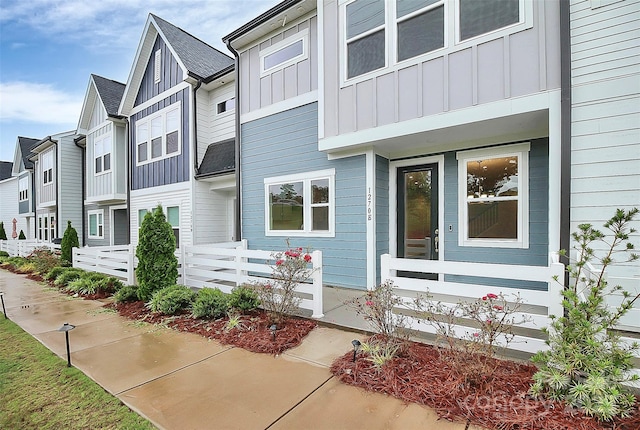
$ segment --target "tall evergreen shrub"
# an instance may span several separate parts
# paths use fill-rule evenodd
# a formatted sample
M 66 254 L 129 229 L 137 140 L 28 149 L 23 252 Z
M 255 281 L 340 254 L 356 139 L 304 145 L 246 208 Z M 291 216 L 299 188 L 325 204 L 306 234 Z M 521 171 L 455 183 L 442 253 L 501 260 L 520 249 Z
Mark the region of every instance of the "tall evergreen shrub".
M 19 237 L 18 235 L 18 240 L 26 240 L 26 237 L 23 231 L 24 230 L 20 230 Z
M 136 255 L 138 259 L 138 266 L 136 270 L 136 274 L 139 285 L 138 292 L 138 299 L 148 302 L 154 291 L 176 284 L 178 273 L 177 268 L 178 262 L 174 253 L 176 246 L 175 238 L 172 227 L 167 221 L 160 204 L 150 213 L 146 213 L 139 232 L 139 242 L 136 249 Z
M 68 221 L 68 223 L 62 239 L 61 246 L 61 259 L 68 263 L 72 263 L 72 247 L 79 247 L 79 241 L 78 237 L 77 232 L 72 226 L 71 221 Z
M 4 224 L 3 222 L 0 222 L 0 240 L 7 240 L 6 231 L 5 233 Z

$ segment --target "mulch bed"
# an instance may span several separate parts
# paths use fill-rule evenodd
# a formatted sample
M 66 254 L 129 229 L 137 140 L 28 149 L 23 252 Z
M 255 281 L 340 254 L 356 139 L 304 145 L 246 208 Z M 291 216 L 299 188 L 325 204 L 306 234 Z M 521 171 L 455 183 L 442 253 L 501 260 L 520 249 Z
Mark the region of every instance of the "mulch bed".
M 216 340 L 221 343 L 233 345 L 254 352 L 278 355 L 284 351 L 299 345 L 304 337 L 318 324 L 314 321 L 293 317 L 288 319 L 276 329 L 275 340 L 269 328 L 270 324 L 265 312 L 257 311 L 241 316 L 241 326 L 226 331 L 225 327 L 229 318 L 215 320 L 195 319 L 188 313 L 171 316 L 151 312 L 141 300 L 136 302 L 114 303 L 108 303 L 104 307 L 116 310 L 120 315 L 133 320 L 144 321 L 153 324 L 161 324 L 179 331 L 183 331 L 198 334 L 206 338 Z
M 536 369 L 533 365 L 504 360 L 500 360 L 495 373 L 491 379 L 485 379 L 479 387 L 469 389 L 468 384 L 463 384 L 464 377 L 451 368 L 450 362 L 441 356 L 437 349 L 429 345 L 409 342 L 398 356 L 380 368 L 376 368 L 362 353 L 358 353 L 357 359 L 353 363 L 353 352 L 349 352 L 334 361 L 331 372 L 343 382 L 372 391 L 388 394 L 407 402 L 422 404 L 435 409 L 440 417 L 452 421 L 464 421 L 490 429 L 511 430 L 540 429 L 549 430 L 640 429 L 640 399 L 632 416 L 625 419 L 618 419 L 610 423 L 603 423 L 559 402 L 535 400 L 527 393 Z

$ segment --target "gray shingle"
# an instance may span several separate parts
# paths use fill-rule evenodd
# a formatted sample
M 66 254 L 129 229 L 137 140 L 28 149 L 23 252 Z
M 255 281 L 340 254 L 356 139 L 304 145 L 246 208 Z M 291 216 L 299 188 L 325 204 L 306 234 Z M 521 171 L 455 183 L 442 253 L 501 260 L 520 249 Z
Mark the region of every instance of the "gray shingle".
M 29 160 L 31 153 L 32 149 L 35 148 L 40 141 L 40 139 L 29 138 L 18 136 L 18 142 L 21 150 L 21 154 L 25 168 L 26 169 L 33 169 L 33 162 Z
M 13 164 L 12 162 L 4 161 L 0 161 L 0 181 L 4 180 L 11 177 L 12 175 L 12 168 Z
M 109 116 L 118 116 L 118 110 L 125 88 L 125 84 L 112 80 L 93 74 L 91 75 L 95 83 L 97 90 Z
M 167 40 L 191 75 L 204 79 L 209 78 L 228 67 L 234 65 L 234 59 L 193 36 L 181 29 L 171 24 L 155 15 L 151 14 Z
M 218 174 L 235 172 L 235 139 L 230 139 L 225 141 L 210 144 L 206 151 L 199 169 L 198 177 L 203 177 L 212 176 Z

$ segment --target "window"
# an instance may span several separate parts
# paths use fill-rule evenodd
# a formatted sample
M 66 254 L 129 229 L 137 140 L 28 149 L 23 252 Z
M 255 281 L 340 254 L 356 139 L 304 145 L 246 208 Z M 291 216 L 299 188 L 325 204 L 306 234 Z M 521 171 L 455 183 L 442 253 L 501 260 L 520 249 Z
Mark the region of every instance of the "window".
M 308 30 L 305 29 L 294 35 L 272 45 L 260 51 L 259 55 L 261 71 L 261 76 L 271 73 L 308 58 Z
M 136 129 L 137 161 L 137 165 L 143 164 L 179 154 L 181 152 L 180 119 L 181 107 L 180 103 L 176 103 L 148 117 L 142 119 L 137 122 Z
M 138 211 L 138 227 L 141 227 L 144 218 L 149 211 L 145 209 L 141 209 L 139 210 Z
M 166 210 L 167 220 L 172 227 L 176 241 L 176 248 L 179 248 L 180 228 L 180 210 L 178 206 L 173 207 L 167 207 Z
M 55 214 L 46 214 L 38 216 L 38 240 L 49 241 L 55 238 L 56 235 L 55 230 L 56 225 L 55 218 Z
M 49 222 L 50 234 L 49 236 L 52 241 L 56 236 L 55 231 L 56 222 L 55 221 L 55 216 L 52 214 L 50 214 L 49 217 Z
M 396 0 L 397 38 L 397 61 L 401 61 L 444 47 L 444 20 L 445 16 L 444 0 Z
M 43 181 L 44 186 L 53 182 L 53 174 L 52 176 L 53 168 L 53 150 L 43 153 L 41 159 L 42 165 Z
M 347 63 L 347 79 L 352 78 L 386 66 L 385 4 L 385 0 L 356 0 L 346 5 L 345 10 L 346 55 Z
M 473 0 L 459 0 L 459 40 L 463 41 L 473 37 L 499 29 L 520 22 L 520 4 L 521 0 L 485 0 L 481 1 Z
M 235 109 L 235 98 L 232 98 L 225 101 L 221 102 L 217 104 L 217 113 L 219 114 L 227 112 Z
M 28 177 L 24 177 L 19 179 L 19 201 L 24 201 L 28 200 Z
M 154 83 L 158 84 L 161 80 L 161 68 L 162 58 L 161 56 L 162 54 L 160 49 L 159 49 L 155 51 L 154 62 Z
M 89 232 L 88 237 L 91 239 L 100 239 L 104 238 L 104 210 L 95 210 L 93 211 L 88 211 L 89 225 Z
M 266 213 L 265 227 L 267 235 L 276 236 L 334 236 L 334 207 L 335 171 L 332 169 L 302 174 L 265 179 L 265 193 Z
M 111 139 L 111 135 L 107 134 L 99 137 L 95 137 L 94 144 L 95 170 L 95 174 L 103 173 L 107 172 L 111 170 L 111 150 L 112 144 Z
M 482 246 L 524 248 L 528 248 L 528 163 L 529 143 L 521 144 L 458 153 L 459 185 L 460 200 L 459 215 L 460 233 L 459 242 L 461 246 Z

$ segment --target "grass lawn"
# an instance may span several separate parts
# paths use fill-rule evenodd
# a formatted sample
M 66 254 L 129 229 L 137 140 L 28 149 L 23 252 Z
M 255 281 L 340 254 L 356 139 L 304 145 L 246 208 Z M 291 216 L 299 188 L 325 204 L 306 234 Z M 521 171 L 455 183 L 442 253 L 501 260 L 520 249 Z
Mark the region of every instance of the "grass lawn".
M 0 429 L 155 429 L 153 425 L 132 411 L 77 369 L 66 367 L 67 362 L 54 354 L 15 324 L 0 315 Z

